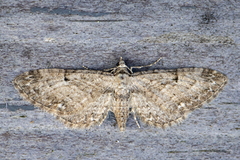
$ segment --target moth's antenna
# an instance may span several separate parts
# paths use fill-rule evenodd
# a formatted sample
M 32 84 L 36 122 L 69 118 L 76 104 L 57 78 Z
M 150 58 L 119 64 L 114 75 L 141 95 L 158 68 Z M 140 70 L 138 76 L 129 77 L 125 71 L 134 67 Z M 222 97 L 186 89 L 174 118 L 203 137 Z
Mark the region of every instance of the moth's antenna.
M 138 68 L 149 67 L 156 64 L 159 60 L 160 62 L 161 57 L 162 58 L 161 56 L 158 60 L 151 64 L 143 66 L 136 66 L 130 67 L 131 72 L 133 68 Z

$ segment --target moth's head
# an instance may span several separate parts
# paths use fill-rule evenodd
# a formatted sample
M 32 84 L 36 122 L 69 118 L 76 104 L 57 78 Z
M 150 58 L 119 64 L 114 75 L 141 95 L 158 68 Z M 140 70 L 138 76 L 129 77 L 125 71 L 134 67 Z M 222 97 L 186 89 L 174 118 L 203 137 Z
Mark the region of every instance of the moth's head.
M 120 64 L 117 66 L 121 67 L 119 66 L 125 67 L 126 65 L 124 61 L 123 62 L 122 58 L 121 56 L 118 64 Z
M 122 58 L 121 56 L 118 64 L 118 65 L 113 72 L 113 74 L 117 75 L 118 74 L 124 74 L 124 73 L 129 75 L 132 74 L 131 70 L 129 68 L 125 63 Z

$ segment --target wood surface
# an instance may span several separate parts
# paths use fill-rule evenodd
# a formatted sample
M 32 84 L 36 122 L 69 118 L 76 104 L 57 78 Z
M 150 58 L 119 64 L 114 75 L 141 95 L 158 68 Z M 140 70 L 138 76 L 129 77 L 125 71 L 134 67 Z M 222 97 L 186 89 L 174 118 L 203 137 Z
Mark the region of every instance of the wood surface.
M 200 1 L 149 0 L 139 1 L 135 0 L 69 1 L 64 0 L 58 1 L 21 1 L 9 0 L 0 2 L 0 110 L 0 159 L 232 159 L 240 159 L 240 100 L 239 96 L 240 90 L 240 52 L 239 48 L 240 34 L 240 3 L 236 1 Z M 211 103 L 205 105 L 201 108 L 192 112 L 185 121 L 179 125 L 175 125 L 164 130 L 148 126 L 143 126 L 139 129 L 132 114 L 128 119 L 125 132 L 119 132 L 115 117 L 111 112 L 101 126 L 85 130 L 71 129 L 67 128 L 52 115 L 34 107 L 20 97 L 12 82 L 16 76 L 29 70 L 53 68 L 70 69 L 84 69 L 82 66 L 97 70 L 115 67 L 121 56 L 128 66 L 138 66 L 145 65 L 155 62 L 158 58 L 162 57 L 160 62 L 148 68 L 133 70 L 137 71 L 159 69 L 170 69 L 194 67 L 213 69 L 225 74 L 229 80 L 227 85 Z

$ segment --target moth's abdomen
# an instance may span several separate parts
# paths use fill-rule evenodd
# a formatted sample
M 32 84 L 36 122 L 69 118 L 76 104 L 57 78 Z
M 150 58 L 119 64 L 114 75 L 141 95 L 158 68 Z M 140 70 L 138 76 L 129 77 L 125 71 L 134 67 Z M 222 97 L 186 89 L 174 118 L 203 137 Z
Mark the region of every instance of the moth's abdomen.
M 125 131 L 126 123 L 129 116 L 129 108 L 128 103 L 129 105 L 128 99 L 122 99 L 124 98 L 116 99 L 116 97 L 113 103 L 113 107 L 112 105 L 113 112 L 115 115 L 118 125 L 118 126 L 121 131 Z

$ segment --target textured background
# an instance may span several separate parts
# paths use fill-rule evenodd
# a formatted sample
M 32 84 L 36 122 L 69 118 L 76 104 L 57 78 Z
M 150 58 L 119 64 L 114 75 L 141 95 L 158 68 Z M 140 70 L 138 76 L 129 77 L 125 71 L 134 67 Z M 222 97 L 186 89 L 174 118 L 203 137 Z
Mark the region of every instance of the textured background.
M 36 1 L 24 0 L 20 1 L 8 0 L 0 0 L 0 7 L 0 133 L 0 159 L 232 159 L 240 159 L 240 76 L 239 72 L 240 66 L 240 2 L 235 0 L 206 0 L 179 1 L 169 0 L 84 0 L 80 1 L 74 0 L 62 0 Z M 145 126 L 139 129 L 131 116 L 128 121 L 126 131 L 122 134 L 118 129 L 113 113 L 108 117 L 100 127 L 94 127 L 89 130 L 74 130 L 66 128 L 51 115 L 34 107 L 22 99 L 14 88 L 12 82 L 14 77 L 28 70 L 46 68 L 82 69 L 83 65 L 93 69 L 101 69 L 114 67 L 118 61 L 121 55 L 129 66 L 146 65 L 162 57 L 162 61 L 147 69 L 161 68 L 200 67 L 215 69 L 227 75 L 230 81 L 219 96 L 210 103 L 195 111 L 180 125 L 163 130 Z

